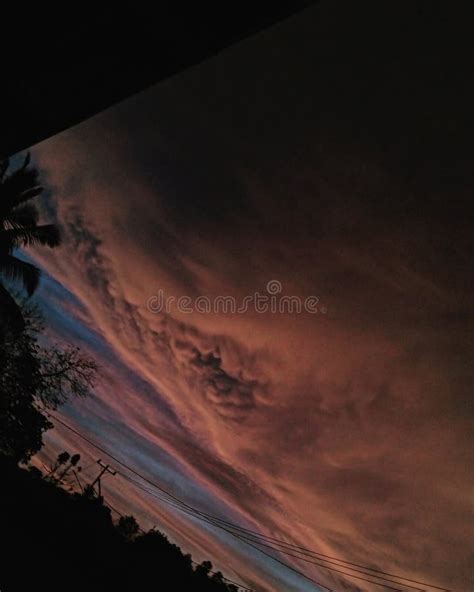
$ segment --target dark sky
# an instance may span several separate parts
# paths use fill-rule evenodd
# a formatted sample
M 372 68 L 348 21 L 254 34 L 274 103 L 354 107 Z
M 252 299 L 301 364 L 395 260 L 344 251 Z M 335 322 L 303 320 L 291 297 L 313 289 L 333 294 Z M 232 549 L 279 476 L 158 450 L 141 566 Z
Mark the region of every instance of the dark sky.
M 269 534 L 336 556 L 459 589 L 472 587 L 470 542 L 472 538 L 472 295 L 472 52 L 467 15 L 458 7 L 425 2 L 324 2 L 33 148 L 33 155 L 52 190 L 50 204 L 67 237 L 62 249 L 38 257 L 48 275 L 41 297 L 55 304 L 50 313 L 58 334 L 95 352 L 105 374 L 94 398 L 68 407 L 68 418 L 136 467 L 161 480 L 189 501 Z M 111 494 L 149 523 L 159 523 L 188 550 L 215 558 L 220 568 L 261 590 L 310 590 L 315 588 L 257 553 L 168 514 L 135 492 Z M 318 313 L 245 312 L 151 311 L 148 300 L 160 290 L 167 296 L 244 298 L 257 292 L 268 293 L 270 281 L 279 282 L 281 296 L 317 297 Z M 339 591 L 343 577 L 294 560 L 292 564 Z M 65 445 L 55 433 L 49 438 L 52 447 Z M 345 578 L 346 589 L 357 590 L 357 580 Z

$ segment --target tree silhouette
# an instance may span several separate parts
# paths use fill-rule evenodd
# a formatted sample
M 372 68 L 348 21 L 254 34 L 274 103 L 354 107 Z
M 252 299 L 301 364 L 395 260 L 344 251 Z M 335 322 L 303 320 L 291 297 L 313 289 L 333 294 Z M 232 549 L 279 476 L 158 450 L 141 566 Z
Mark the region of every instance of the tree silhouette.
M 218 571 L 214 573 L 213 572 L 211 579 L 213 581 L 219 583 L 224 583 L 223 575 L 222 572 Z
M 26 462 L 42 447 L 42 433 L 53 427 L 47 417 L 47 410 L 56 408 L 71 397 L 87 395 L 94 383 L 98 366 L 74 347 L 51 345 L 48 337 L 42 335 L 43 321 L 36 308 L 27 303 L 26 298 L 11 293 L 1 280 L 20 281 L 28 297 L 34 293 L 40 277 L 40 269 L 16 256 L 18 248 L 40 245 L 54 247 L 61 243 L 57 226 L 38 224 L 38 210 L 30 201 L 42 193 L 37 171 L 29 165 L 28 156 L 20 168 L 7 175 L 9 162 L 0 162 L 0 473 L 4 482 L 0 518 L 7 549 L 2 557 L 2 587 L 13 592 L 27 589 L 30 574 L 44 570 L 54 556 L 55 578 L 49 581 L 50 590 L 64 590 L 64 581 L 72 592 L 90 589 L 91 581 L 101 589 L 142 590 L 158 575 L 158 582 L 173 582 L 172 588 L 202 592 L 237 591 L 235 586 L 226 584 L 221 573 L 212 574 L 212 563 L 204 561 L 194 569 L 191 555 L 186 555 L 162 533 L 156 530 L 141 533 L 134 516 L 122 516 L 115 526 L 108 510 L 89 484 L 77 494 L 70 494 L 58 486 L 71 471 L 77 477 L 80 455 L 61 452 L 46 479 L 37 468 L 21 469 L 17 463 Z M 77 569 L 77 556 L 81 556 L 81 569 Z M 26 561 L 29 569 L 23 569 Z
M 195 572 L 200 575 L 206 578 L 208 578 L 209 575 L 212 569 L 212 564 L 211 562 L 206 560 L 207 561 L 204 561 L 196 567 Z
M 70 456 L 68 452 L 62 452 L 58 457 L 57 463 L 62 455 L 61 463 L 59 464 L 64 465 L 64 468 L 57 478 L 58 481 L 61 482 L 67 477 L 69 472 L 76 466 L 80 459 L 80 454 L 75 454 Z
M 38 171 L 30 166 L 30 155 L 28 154 L 22 166 L 8 175 L 9 164 L 8 160 L 0 162 L 0 276 L 6 279 L 21 282 L 28 295 L 31 296 L 37 288 L 41 272 L 38 267 L 17 257 L 15 253 L 16 248 L 41 245 L 53 248 L 60 244 L 60 236 L 58 227 L 52 224 L 38 224 L 39 213 L 37 207 L 30 201 L 42 193 L 43 189 L 38 182 Z M 3 326 L 6 322 L 16 327 L 21 327 L 21 312 L 14 298 L 0 281 L 0 321 Z
M 26 461 L 41 448 L 43 432 L 52 427 L 42 408 L 54 409 L 72 396 L 85 396 L 93 385 L 97 367 L 93 360 L 83 356 L 78 349 L 74 348 L 40 345 L 39 340 L 42 330 L 41 317 L 36 309 L 19 300 L 24 326 L 20 331 L 5 327 L 0 342 L 0 453 L 6 454 L 20 461 Z
M 212 574 L 212 563 L 204 561 L 194 569 L 191 555 L 183 553 L 182 549 L 169 541 L 166 535 L 155 529 L 139 533 L 137 521 L 131 516 L 125 516 L 114 525 L 110 510 L 94 495 L 88 497 L 81 493 L 68 493 L 57 481 L 42 478 L 41 471 L 21 468 L 9 459 L 0 455 L 0 473 L 7 486 L 3 488 L 3 497 L 0 506 L 0 521 L 3 535 L 8 544 L 2 550 L 2 587 L 12 592 L 22 592 L 31 588 L 31 574 L 43 570 L 45 565 L 54 565 L 54 577 L 48 579 L 48 591 L 62 592 L 66 586 L 69 592 L 82 592 L 86 590 L 112 590 L 133 591 L 151 588 L 159 590 L 191 590 L 197 592 L 238 592 L 239 587 L 226 582 L 220 571 Z M 71 466 L 72 457 L 62 455 L 62 466 Z
M 66 451 L 65 451 L 58 454 L 55 464 L 54 464 L 52 470 L 51 468 L 50 476 L 53 476 L 57 470 L 68 462 L 70 458 L 70 454 Z
M 125 540 L 130 541 L 138 534 L 139 530 L 139 526 L 136 520 L 133 516 L 130 515 L 126 516 L 121 516 L 116 526 L 116 528 L 119 533 Z

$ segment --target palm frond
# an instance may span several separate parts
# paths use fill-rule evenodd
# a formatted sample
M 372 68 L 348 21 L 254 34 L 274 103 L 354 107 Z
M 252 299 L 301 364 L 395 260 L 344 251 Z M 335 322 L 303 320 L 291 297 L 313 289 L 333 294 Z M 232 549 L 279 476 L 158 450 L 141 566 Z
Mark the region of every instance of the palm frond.
M 7 158 L 0 160 L 0 181 L 2 180 L 5 174 L 8 169 L 9 165 L 9 159 Z
M 18 196 L 16 201 L 18 205 L 22 203 L 26 202 L 35 197 L 41 194 L 44 190 L 44 188 L 40 185 L 36 185 L 36 186 L 29 188 L 24 191 Z
M 31 159 L 31 153 L 29 152 L 27 152 L 24 162 L 20 170 L 23 170 L 27 168 L 30 163 Z
M 52 224 L 38 225 L 38 211 L 34 204 L 26 203 L 39 195 L 43 190 L 38 181 L 38 171 L 33 167 L 29 167 L 30 161 L 29 152 L 22 166 L 11 173 L 7 173 L 9 165 L 9 160 L 0 160 L 0 275 L 10 280 L 22 282 L 29 296 L 34 292 L 38 285 L 40 274 L 39 268 L 14 256 L 15 248 L 41 245 L 51 247 L 57 247 L 61 241 L 58 227 Z M 8 291 L 0 284 L 0 297 L 12 307 L 15 299 L 8 300 Z
M 42 186 L 36 185 L 27 189 L 22 192 L 17 192 L 9 187 L 6 187 L 7 183 L 0 183 L 0 221 L 5 220 L 10 216 L 13 210 L 19 207 L 35 197 L 40 195 L 44 190 Z
M 33 168 L 26 168 L 23 166 L 5 177 L 3 181 L 2 186 L 7 193 L 12 193 L 16 195 L 20 195 L 30 189 L 39 185 L 38 181 L 39 171 Z
M 22 166 L 9 175 L 5 174 L 8 167 L 8 162 L 4 167 L 3 175 L 1 176 L 0 191 L 0 219 L 2 219 L 14 208 L 40 194 L 43 190 L 38 181 L 39 172 L 34 168 L 29 168 L 30 157 L 28 153 Z
M 0 329 L 4 330 L 8 327 L 16 331 L 20 331 L 24 328 L 25 324 L 20 306 L 0 281 Z
M 23 227 L 34 226 L 38 223 L 39 212 L 34 204 L 22 204 L 11 211 L 3 220 L 3 224 L 5 228 L 18 228 Z
M 0 230 L 0 246 L 14 247 L 31 246 L 41 245 L 51 247 L 55 247 L 59 245 L 61 241 L 60 233 L 58 227 L 52 224 L 22 227 L 11 228 Z
M 33 294 L 38 285 L 41 273 L 40 269 L 34 265 L 10 255 L 3 255 L 0 259 L 0 274 L 9 280 L 22 282 L 29 296 Z

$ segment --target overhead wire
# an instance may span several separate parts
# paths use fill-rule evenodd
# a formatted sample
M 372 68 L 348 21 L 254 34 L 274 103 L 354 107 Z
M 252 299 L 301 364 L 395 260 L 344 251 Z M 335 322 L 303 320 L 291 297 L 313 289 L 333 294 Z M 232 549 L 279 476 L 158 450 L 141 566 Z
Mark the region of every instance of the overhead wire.
M 185 502 L 178 497 L 147 477 L 143 475 L 98 444 L 82 434 L 59 417 L 48 410 L 44 409 L 47 414 L 67 429 L 107 456 L 119 465 L 161 493 L 158 499 L 200 520 L 208 523 L 228 533 L 288 568 L 319 586 L 329 589 L 320 582 L 316 581 L 255 545 L 263 546 L 277 552 L 343 575 L 368 582 L 372 584 L 401 592 L 404 590 L 358 576 L 353 573 L 344 572 L 325 564 L 329 564 L 387 582 L 422 592 L 427 589 L 415 587 L 409 584 L 416 584 L 445 592 L 454 592 L 449 589 L 419 581 L 371 567 L 352 562 L 316 551 L 242 527 L 231 522 L 200 510 Z M 136 480 L 121 471 L 116 471 L 124 478 L 150 495 L 157 497 L 156 493 L 149 490 Z M 360 568 L 374 573 L 362 572 L 354 568 Z M 305 557 L 309 557 L 323 563 L 317 563 Z M 395 578 L 402 581 L 395 581 L 388 578 Z

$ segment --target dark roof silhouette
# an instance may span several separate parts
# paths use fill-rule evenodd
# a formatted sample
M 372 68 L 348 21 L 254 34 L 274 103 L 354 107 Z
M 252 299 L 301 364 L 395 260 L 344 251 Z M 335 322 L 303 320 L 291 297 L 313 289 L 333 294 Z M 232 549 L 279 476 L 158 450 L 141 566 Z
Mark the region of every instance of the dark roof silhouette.
M 200 3 L 194 9 L 192 2 L 182 7 L 175 3 L 162 3 L 134 11 L 133 6 L 124 5 L 122 14 L 119 9 L 94 15 L 85 10 L 62 16 L 55 13 L 51 20 L 42 12 L 41 21 L 28 14 L 28 18 L 5 17 L 2 38 L 2 95 L 4 114 L 0 139 L 0 157 L 9 156 L 81 121 L 117 102 L 157 82 L 213 55 L 228 46 L 312 4 L 311 0 L 289 0 L 269 3 L 257 10 L 254 4 L 232 6 Z

